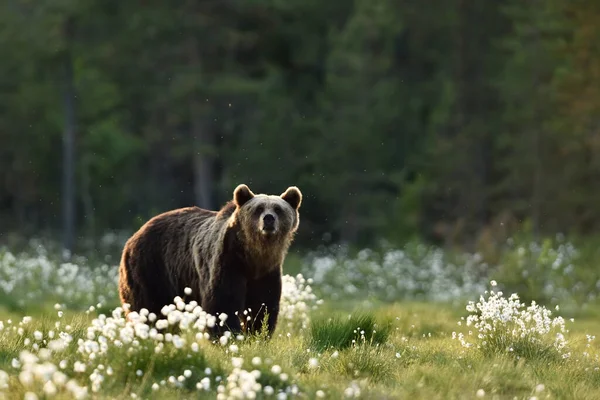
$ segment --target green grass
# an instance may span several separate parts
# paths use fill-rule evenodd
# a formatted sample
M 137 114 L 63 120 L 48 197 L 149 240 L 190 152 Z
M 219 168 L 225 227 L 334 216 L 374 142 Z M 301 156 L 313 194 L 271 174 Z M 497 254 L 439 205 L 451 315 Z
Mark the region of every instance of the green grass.
M 101 312 L 109 316 L 116 304 L 116 269 L 98 260 L 73 259 L 79 268 L 74 276 L 72 266 L 60 264 L 58 256 L 36 251 L 13 256 L 0 248 L 0 279 L 14 285 L 0 296 L 0 321 L 5 322 L 0 334 L 0 369 L 9 375 L 0 372 L 0 399 L 23 399 L 28 390 L 45 399 L 43 387 L 49 376 L 30 386 L 23 366 L 12 366 L 24 349 L 41 356 L 51 337 L 66 330 L 73 339 L 64 351 L 50 353 L 47 367 L 57 366 L 59 373 L 91 390 L 92 378 L 97 373 L 105 377 L 98 392 L 89 397 L 101 399 L 163 399 L 216 398 L 218 385 L 227 386 L 241 359 L 241 369 L 261 373 L 255 377 L 262 388 L 256 398 L 276 398 L 279 391 L 287 391 L 287 398 L 342 398 L 346 396 L 369 399 L 476 399 L 478 392 L 495 399 L 565 398 L 600 399 L 600 306 L 597 296 L 597 245 L 573 254 L 570 245 L 563 243 L 532 245 L 522 241 L 500 253 L 502 263 L 481 269 L 482 261 L 472 255 L 457 257 L 428 246 L 408 246 L 401 252 L 338 255 L 324 278 L 301 254 L 290 253 L 286 259 L 285 274 L 317 278 L 309 291 L 302 280 L 290 282 L 282 297 L 282 318 L 271 341 L 260 335 L 239 341 L 232 339 L 225 345 L 195 339 L 195 332 L 182 332 L 185 343 L 179 350 L 169 341 L 157 352 L 157 340 L 140 339 L 120 347 L 109 338 L 107 352 L 90 357 L 77 351 L 88 339 L 88 326 Z M 475 328 L 464 324 L 466 299 L 478 298 L 493 276 L 506 296 L 516 291 L 528 303 L 531 298 L 553 310 L 557 303 L 561 308 L 551 316 L 562 315 L 567 321 L 568 359 L 554 347 L 555 332 L 538 335 L 532 332 L 533 341 L 509 335 L 509 323 L 488 336 L 483 347 Z M 462 332 L 475 347 L 467 349 L 452 334 Z M 33 372 L 42 373 L 46 360 L 40 359 Z M 66 309 L 60 318 L 54 308 L 58 301 Z M 26 314 L 34 318 L 28 325 L 18 325 Z M 72 398 L 63 389 L 52 398 Z M 326 301 L 317 307 L 312 292 Z M 450 300 L 434 295 L 454 292 Z M 81 373 L 74 369 L 81 361 L 86 369 Z M 471 282 L 468 278 L 484 272 L 487 273 Z M 84 311 L 92 304 L 97 308 L 88 314 Z M 209 383 L 208 392 L 196 387 Z M 98 343 L 103 340 L 95 334 L 91 339 Z M 599 337 L 588 342 L 587 334 Z M 330 265 L 322 260 L 314 266 Z M 311 318 L 306 326 L 305 311 Z
M 356 345 L 379 345 L 384 343 L 388 337 L 390 332 L 390 327 L 389 323 L 378 325 L 373 315 L 361 313 L 363 314 L 351 314 L 346 318 L 336 316 L 322 317 L 312 322 L 310 332 L 309 346 L 319 351 L 328 349 L 341 350 Z
M 258 382 L 273 387 L 275 395 L 267 396 L 259 392 L 258 398 L 275 398 L 277 391 L 296 386 L 299 398 L 315 398 L 320 390 L 326 394 L 326 398 L 343 398 L 353 386 L 361 389 L 358 398 L 474 399 L 479 389 L 485 391 L 485 398 L 526 399 L 536 395 L 538 398 L 600 399 L 600 366 L 596 355 L 600 354 L 600 346 L 597 340 L 587 343 L 586 334 L 600 334 L 600 320 L 594 318 L 577 320 L 569 326 L 568 334 L 571 358 L 549 357 L 545 351 L 532 351 L 519 357 L 506 353 L 487 353 L 462 347 L 457 340 L 452 340 L 452 332 L 458 330 L 457 321 L 466 314 L 452 307 L 423 303 L 397 303 L 368 310 L 356 309 L 347 313 L 344 306 L 337 307 L 331 303 L 314 313 L 310 328 L 288 333 L 284 328 L 277 331 L 272 340 L 267 341 L 257 336 L 240 342 L 233 341 L 224 346 L 202 341 L 197 352 L 167 346 L 158 354 L 154 350 L 154 342 L 141 340 L 135 353 L 112 345 L 107 354 L 89 363 L 85 373 L 74 373 L 72 367 L 75 361 L 85 361 L 85 358 L 77 352 L 77 339 L 86 339 L 86 329 L 92 316 L 84 313 L 67 313 L 60 319 L 64 325 L 70 324 L 74 342 L 65 351 L 50 358 L 56 364 L 66 359 L 68 366 L 64 372 L 81 384 L 89 384 L 89 377 L 95 367 L 102 363 L 104 369 L 104 383 L 94 398 L 131 398 L 132 392 L 137 398 L 216 398 L 217 379 L 225 380 L 233 368 L 232 357 L 243 357 L 242 368 L 261 372 Z M 31 350 L 32 344 L 25 346 L 24 339 L 33 337 L 34 330 L 41 331 L 46 339 L 49 331 L 55 329 L 56 314 L 48 311 L 33 315 L 33 320 L 24 327 L 24 335 L 12 333 L 5 320 L 11 318 L 14 326 L 22 319 L 12 311 L 0 310 L 0 319 L 5 321 L 5 330 L 0 334 L 0 368 L 11 376 L 6 398 L 22 399 L 27 390 L 19 382 L 19 370 L 10 365 L 14 357 L 24 348 Z M 206 368 L 210 368 L 211 391 L 207 392 L 196 389 L 196 383 L 206 376 Z M 187 370 L 192 374 L 177 387 L 169 383 L 170 376 L 177 379 Z M 234 342 L 239 346 L 235 354 L 228 345 Z M 41 385 L 34 387 L 40 398 L 43 398 Z M 366 332 L 362 340 L 358 328 Z M 113 370 L 111 375 L 105 374 L 109 366 Z M 158 390 L 153 390 L 153 383 L 160 385 Z M 70 398 L 64 394 L 54 398 Z M 253 359 L 261 361 L 253 365 Z M 535 391 L 545 385 L 541 392 Z

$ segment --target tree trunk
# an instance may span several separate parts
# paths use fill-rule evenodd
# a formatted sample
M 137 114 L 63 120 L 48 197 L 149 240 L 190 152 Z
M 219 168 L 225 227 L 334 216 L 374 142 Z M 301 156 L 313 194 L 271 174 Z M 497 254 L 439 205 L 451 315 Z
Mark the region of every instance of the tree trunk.
M 90 167 L 88 162 L 83 162 L 80 158 L 80 166 L 82 173 L 81 187 L 82 205 L 84 213 L 86 230 L 85 234 L 95 238 L 96 233 L 95 216 L 95 211 L 93 198 L 91 190 Z
M 194 90 L 191 94 L 190 99 L 190 115 L 191 135 L 193 142 L 193 160 L 194 194 L 196 203 L 200 208 L 210 209 L 214 209 L 214 164 L 213 166 L 214 158 L 213 153 L 215 149 L 215 140 L 214 135 L 206 123 L 206 108 L 200 103 L 198 90 Z M 196 71 L 201 71 L 201 62 L 197 43 L 194 37 L 190 37 L 189 44 L 189 61 L 193 69 Z
M 64 90 L 63 94 L 65 123 L 63 137 L 63 218 L 63 239 L 64 257 L 69 259 L 73 250 L 75 231 L 75 181 L 74 177 L 75 149 L 75 134 L 76 126 L 74 104 L 75 94 L 73 64 L 71 50 L 71 41 L 73 33 L 73 20 L 66 20 L 64 29 L 66 48 L 63 58 L 64 72 Z
M 207 209 L 213 209 L 214 205 L 213 199 L 214 191 L 214 174 L 213 161 L 214 139 L 212 134 L 203 123 L 203 117 L 196 100 L 192 100 L 191 103 L 191 132 L 194 143 L 193 155 L 194 181 L 194 193 L 196 202 L 199 207 Z
M 533 235 L 536 241 L 539 237 L 541 226 L 540 216 L 542 201 L 543 166 L 542 157 L 541 127 L 542 123 L 540 104 L 534 105 L 534 118 L 532 122 L 533 136 L 533 184 L 531 198 L 531 214 Z M 541 77 L 540 67 L 537 62 L 533 69 L 532 84 L 532 88 L 536 88 L 541 86 L 542 82 Z M 535 26 L 533 33 L 534 46 L 534 59 L 539 59 L 536 55 L 540 53 L 541 45 L 541 40 L 540 33 Z M 533 3 L 535 7 L 539 6 L 537 0 Z

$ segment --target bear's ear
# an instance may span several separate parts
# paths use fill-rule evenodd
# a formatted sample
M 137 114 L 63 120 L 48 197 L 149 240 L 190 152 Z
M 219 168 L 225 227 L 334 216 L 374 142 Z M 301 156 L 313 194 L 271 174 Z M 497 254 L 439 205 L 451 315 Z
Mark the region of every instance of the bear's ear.
M 291 205 L 293 209 L 297 210 L 299 208 L 302 201 L 302 195 L 299 189 L 295 186 L 290 186 L 280 197 Z
M 246 202 L 250 200 L 255 196 L 253 192 L 250 190 L 248 186 L 244 184 L 239 184 L 235 189 L 233 195 L 234 193 L 234 201 L 237 206 L 238 207 L 242 207 Z

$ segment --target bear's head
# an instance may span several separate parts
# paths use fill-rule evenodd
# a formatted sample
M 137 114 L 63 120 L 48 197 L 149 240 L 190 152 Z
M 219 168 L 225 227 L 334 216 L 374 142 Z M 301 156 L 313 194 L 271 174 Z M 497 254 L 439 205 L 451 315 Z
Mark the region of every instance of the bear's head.
M 296 186 L 289 187 L 281 196 L 274 195 L 254 194 L 247 185 L 241 184 L 236 187 L 233 194 L 236 211 L 236 220 L 247 239 L 263 242 L 287 242 L 296 231 L 299 224 L 299 210 L 302 200 L 302 194 Z

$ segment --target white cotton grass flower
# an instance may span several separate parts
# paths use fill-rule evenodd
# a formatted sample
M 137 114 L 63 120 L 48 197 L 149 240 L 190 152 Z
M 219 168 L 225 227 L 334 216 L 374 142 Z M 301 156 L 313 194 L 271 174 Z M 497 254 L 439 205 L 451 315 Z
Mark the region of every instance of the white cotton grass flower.
M 211 386 L 211 383 L 209 378 L 208 377 L 204 377 L 196 384 L 196 388 L 199 390 L 209 391 Z
M 315 284 L 321 294 L 333 300 L 348 299 L 363 295 L 383 301 L 396 301 L 402 298 L 416 298 L 437 301 L 446 301 L 463 297 L 482 290 L 485 286 L 477 272 L 486 272 L 486 266 L 480 254 L 462 254 L 460 262 L 450 262 L 443 249 L 421 245 L 416 246 L 410 245 L 403 249 L 390 249 L 383 252 L 366 249 L 360 250 L 355 257 L 348 246 L 336 246 L 327 250 L 327 255 L 320 251 L 307 256 L 302 271 L 303 275 L 312 277 L 311 284 Z
M 0 370 L 0 390 L 4 390 L 8 389 L 9 385 L 9 374 L 3 370 Z
M 278 365 L 276 364 L 271 367 L 271 372 L 277 375 L 278 375 L 282 372 L 282 368 Z
M 231 362 L 234 368 L 241 368 L 243 364 L 243 358 L 237 357 L 233 357 L 231 360 Z
M 235 366 L 232 371 L 222 383 L 217 388 L 217 400 L 236 399 L 255 399 L 257 395 L 262 389 L 262 385 L 256 380 L 261 376 L 260 371 L 256 370 L 250 371 L 245 370 Z
M 265 386 L 263 390 L 264 394 L 268 396 L 270 396 L 274 394 L 274 388 L 271 386 Z
M 564 352 L 567 342 L 564 333 L 566 332 L 564 319 L 560 316 L 553 318 L 551 316 L 552 312 L 534 301 L 528 306 L 520 301 L 517 294 L 512 294 L 509 298 L 504 297 L 503 292 L 490 290 L 486 299 L 481 295 L 478 303 L 471 301 L 466 305 L 466 310 L 471 313 L 466 320 L 466 326 L 473 326 L 477 332 L 469 331 L 468 339 L 463 333 L 452 332 L 452 338 L 459 340 L 464 347 L 469 348 L 476 346 L 479 350 L 488 351 L 504 351 L 512 353 L 523 345 L 536 346 L 541 349 L 551 348 L 565 359 L 568 353 Z M 470 338 L 476 339 L 471 342 Z
M 536 393 L 540 393 L 545 390 L 545 385 L 543 384 L 538 384 L 537 386 L 536 384 L 535 391 Z
M 447 252 L 438 246 L 418 243 L 409 243 L 401 249 L 388 247 L 381 250 L 362 249 L 355 255 L 350 246 L 338 245 L 320 249 L 307 255 L 301 271 L 305 276 L 311 276 L 320 295 L 333 300 L 340 300 L 367 296 L 382 301 L 396 301 L 402 299 L 412 299 L 438 301 L 460 300 L 475 293 L 483 292 L 488 285 L 491 271 L 500 277 L 505 273 L 521 274 L 524 278 L 536 274 L 536 286 L 545 298 L 572 299 L 583 296 L 590 301 L 598 299 L 600 280 L 594 285 L 575 283 L 579 250 L 558 235 L 555 245 L 535 242 L 524 244 L 509 238 L 507 254 L 515 256 L 507 265 L 515 267 L 516 271 L 491 268 L 481 254 Z M 564 283 L 561 276 L 568 278 Z
M 85 311 L 80 307 L 85 304 L 93 304 L 102 303 L 118 289 L 118 266 L 105 264 L 92 268 L 88 266 L 85 259 L 77 257 L 72 259 L 78 263 L 72 262 L 62 263 L 51 258 L 44 247 L 32 241 L 32 254 L 22 254 L 15 256 L 7 251 L 0 253 L 0 291 L 9 296 L 18 297 L 18 306 L 25 307 L 35 305 L 46 299 L 50 301 L 58 296 L 61 300 L 53 305 L 57 312 L 66 306 Z M 24 323 L 25 324 L 32 319 L 28 318 Z
M 287 275 L 282 276 L 282 294 L 280 304 L 279 320 L 290 330 L 299 329 L 306 329 L 310 321 L 309 311 L 316 309 L 323 302 L 314 294 L 310 283 L 312 280 L 304 278 L 302 274 L 298 274 L 294 277 Z
M 355 381 L 352 381 L 348 387 L 344 390 L 344 397 L 347 398 L 359 398 L 361 394 L 361 389 Z
M 197 341 L 205 339 L 209 336 L 205 329 L 214 325 L 215 317 L 207 313 L 193 301 L 177 307 L 173 304 L 165 305 L 160 312 L 165 318 L 157 319 L 151 318 L 152 314 L 145 309 L 139 312 L 130 312 L 127 318 L 124 317 L 124 308 L 118 307 L 112 312 L 112 316 L 101 315 L 94 319 L 87 329 L 86 339 L 80 339 L 78 343 L 78 352 L 92 359 L 104 354 L 111 348 L 111 344 L 120 347 L 126 346 L 128 352 L 135 352 L 140 345 L 140 341 L 150 341 L 156 353 L 161 353 L 166 345 L 172 346 L 176 349 L 191 348 L 195 353 L 200 349 L 197 342 L 188 343 L 187 332 L 191 332 L 191 336 Z M 176 326 L 181 329 L 182 334 L 160 333 L 170 326 Z M 176 297 L 173 302 L 179 302 L 180 298 Z
M 49 353 L 52 351 L 48 349 L 39 349 L 43 355 L 38 356 L 26 350 L 22 350 L 19 355 L 19 365 L 20 371 L 18 375 L 19 381 L 24 388 L 30 390 L 24 395 L 33 398 L 39 394 L 43 393 L 44 397 L 53 397 L 59 393 L 68 393 L 70 398 L 81 399 L 87 397 L 88 389 L 84 386 L 80 386 L 74 379 L 68 379 L 67 375 L 60 371 L 58 366 L 49 361 Z M 0 373 L 0 387 L 6 388 L 8 377 Z
M 33 392 L 26 392 L 24 395 L 23 399 L 26 400 L 37 400 L 39 399 L 37 395 Z

